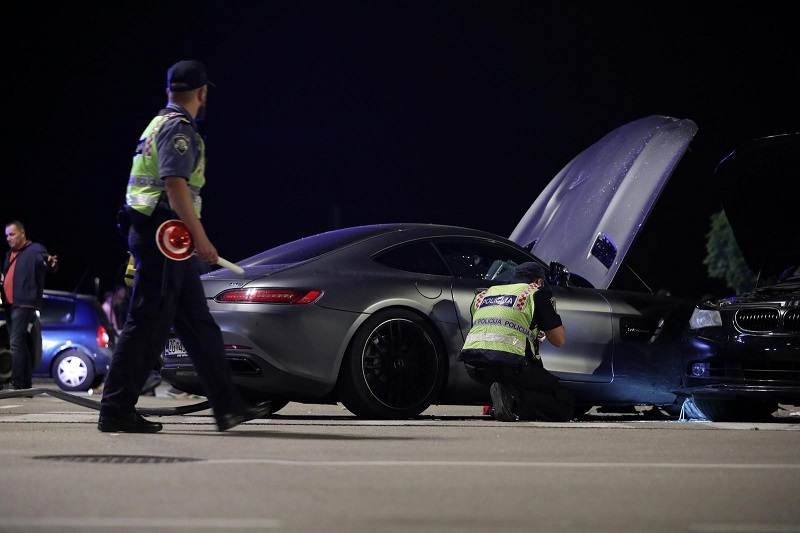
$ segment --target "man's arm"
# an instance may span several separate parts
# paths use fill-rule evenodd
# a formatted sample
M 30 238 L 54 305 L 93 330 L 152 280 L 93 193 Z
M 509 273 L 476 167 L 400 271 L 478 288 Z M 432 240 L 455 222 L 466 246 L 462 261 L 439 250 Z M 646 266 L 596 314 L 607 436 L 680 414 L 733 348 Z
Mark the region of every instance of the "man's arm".
M 194 241 L 196 252 L 200 259 L 209 264 L 216 264 L 218 259 L 218 252 L 208 238 L 201 222 L 195 212 L 187 180 L 179 176 L 169 176 L 164 178 L 165 186 L 171 208 L 175 211 L 188 228 Z
M 535 309 L 534 314 L 534 318 L 539 325 L 540 335 L 543 333 L 547 341 L 554 346 L 561 347 L 565 342 L 565 329 L 560 317 L 557 313 L 555 299 L 549 287 L 546 286 L 535 293 L 534 298 Z
M 41 258 L 41 264 L 47 273 L 54 273 L 58 271 L 58 263 L 57 256 L 49 254 L 45 246 L 40 243 L 33 243 L 33 253 L 39 254 Z M 36 269 L 38 272 L 39 266 L 37 265 Z
M 554 346 L 561 347 L 565 342 L 565 329 L 563 325 L 556 328 L 549 330 L 544 331 L 547 341 Z
M 59 264 L 58 263 L 57 256 L 48 254 L 46 257 L 47 271 L 51 273 L 54 273 L 58 271 Z

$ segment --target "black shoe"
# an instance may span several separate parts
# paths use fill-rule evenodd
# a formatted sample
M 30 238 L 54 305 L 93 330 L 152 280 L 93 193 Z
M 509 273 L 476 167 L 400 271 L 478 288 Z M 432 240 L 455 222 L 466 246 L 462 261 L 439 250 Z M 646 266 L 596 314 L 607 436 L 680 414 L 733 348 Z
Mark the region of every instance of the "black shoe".
M 234 427 L 244 422 L 258 418 L 262 418 L 266 417 L 272 413 L 272 407 L 271 402 L 266 401 L 250 406 L 241 411 L 223 414 L 219 415 L 215 415 L 217 426 L 219 431 L 225 431 Z
M 514 400 L 512 395 L 507 386 L 496 382 L 490 386 L 490 393 L 492 401 L 495 419 L 499 421 L 509 422 L 518 420 L 519 418 L 513 411 Z
M 102 432 L 146 433 L 155 433 L 161 430 L 163 426 L 161 423 L 153 422 L 147 420 L 135 412 L 129 414 L 116 417 L 100 415 L 98 423 L 98 430 Z
M 9 396 L 12 397 L 22 397 L 33 398 L 33 394 L 19 394 L 23 391 L 32 389 L 32 387 L 18 387 L 12 383 L 8 382 L 2 386 L 2 392 L 17 393 Z

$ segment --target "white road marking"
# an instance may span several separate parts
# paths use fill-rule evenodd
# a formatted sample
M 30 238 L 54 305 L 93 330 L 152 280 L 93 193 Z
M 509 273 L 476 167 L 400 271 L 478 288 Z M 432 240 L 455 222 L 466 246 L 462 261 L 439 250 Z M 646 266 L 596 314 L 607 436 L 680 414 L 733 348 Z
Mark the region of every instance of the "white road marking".
M 214 464 L 270 464 L 282 466 L 356 466 L 360 467 L 371 466 L 421 466 L 425 467 L 446 466 L 468 467 L 466 466 L 508 467 L 514 468 L 521 467 L 590 468 L 636 468 L 715 469 L 746 470 L 750 469 L 785 470 L 800 470 L 800 464 L 777 464 L 703 463 L 621 463 L 609 462 L 605 463 L 593 462 L 582 463 L 570 462 L 537 462 L 515 461 L 348 461 L 312 461 L 268 459 L 205 459 L 191 465 Z
M 725 523 L 709 523 L 707 524 L 702 523 L 698 524 L 689 524 L 689 531 L 714 532 L 726 532 L 769 533 L 795 533 L 800 532 L 800 526 L 793 524 L 747 524 Z
M 2 528 L 21 528 L 25 529 L 36 528 L 51 528 L 61 530 L 65 528 L 127 528 L 144 529 L 149 531 L 174 529 L 183 530 L 201 530 L 205 529 L 221 531 L 232 529 L 251 529 L 255 530 L 271 528 L 279 528 L 283 526 L 282 521 L 275 519 L 203 518 L 188 519 L 127 517 L 101 518 L 71 518 L 65 517 L 41 518 L 25 516 L 26 517 L 2 517 Z

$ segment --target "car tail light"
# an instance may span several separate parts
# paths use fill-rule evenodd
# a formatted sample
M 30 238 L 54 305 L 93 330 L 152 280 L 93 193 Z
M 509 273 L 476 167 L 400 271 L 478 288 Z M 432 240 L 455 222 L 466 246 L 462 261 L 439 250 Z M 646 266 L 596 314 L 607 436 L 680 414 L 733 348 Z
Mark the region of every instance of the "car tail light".
M 106 329 L 101 325 L 97 325 L 97 344 L 101 347 L 105 348 L 109 348 L 110 342 L 110 337 Z
M 323 291 L 314 290 L 275 289 L 269 288 L 244 288 L 242 289 L 234 289 L 222 292 L 215 297 L 215 301 L 222 303 L 273 303 L 304 304 L 311 303 L 317 300 L 321 295 Z

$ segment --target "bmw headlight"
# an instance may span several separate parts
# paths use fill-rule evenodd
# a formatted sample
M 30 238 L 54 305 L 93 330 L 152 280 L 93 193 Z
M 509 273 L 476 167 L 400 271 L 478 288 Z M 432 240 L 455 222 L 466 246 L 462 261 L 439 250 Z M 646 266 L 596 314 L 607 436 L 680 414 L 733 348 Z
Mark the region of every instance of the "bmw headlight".
M 722 326 L 721 316 L 718 310 L 712 309 L 707 309 L 695 308 L 689 322 L 689 328 L 694 329 L 718 326 Z

